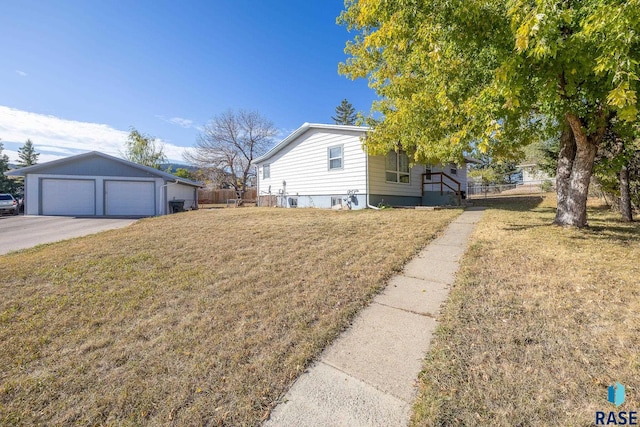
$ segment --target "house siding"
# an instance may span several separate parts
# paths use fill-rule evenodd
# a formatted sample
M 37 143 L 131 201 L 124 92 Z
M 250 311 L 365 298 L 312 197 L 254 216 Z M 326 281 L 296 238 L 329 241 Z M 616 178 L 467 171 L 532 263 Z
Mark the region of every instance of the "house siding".
M 168 213 L 168 201 L 177 200 L 184 200 L 184 209 L 193 209 L 197 208 L 197 189 L 191 186 L 180 184 L 170 184 L 166 186 L 167 192 L 167 206 L 164 206 Z
M 455 179 L 460 182 L 460 187 L 462 191 L 466 191 L 467 187 L 467 165 L 457 166 L 450 164 L 443 168 L 442 165 L 439 165 L 431 167 L 431 172 L 444 172 Z M 425 192 L 440 192 L 440 178 L 438 177 L 434 179 L 435 184 L 425 184 L 424 189 Z M 447 178 L 445 176 L 444 180 L 450 184 L 451 186 L 455 188 L 455 184 Z M 457 175 L 451 175 L 451 168 L 457 168 Z M 450 191 L 446 186 L 444 190 Z M 424 174 L 424 168 L 423 171 Z
M 155 177 L 151 173 L 125 164 L 113 161 L 109 159 L 98 157 L 91 157 L 63 163 L 51 165 L 47 167 L 42 168 L 37 172 L 40 174 L 63 175 L 76 175 L 85 176 L 89 175 L 104 176 L 121 176 L 143 178 Z
M 140 216 L 166 214 L 167 194 L 167 182 L 177 181 L 176 177 L 168 173 L 94 151 L 67 158 L 9 171 L 8 176 L 25 176 L 25 214 L 30 215 L 41 215 L 45 212 L 54 214 L 104 216 L 108 210 L 116 215 L 129 211 L 139 212 Z M 194 190 L 200 184 L 186 180 L 180 180 L 178 187 L 184 187 L 176 197 L 190 195 L 185 200 L 194 199 Z M 132 182 L 146 182 L 154 185 L 130 184 L 123 184 L 127 181 Z M 93 190 L 89 189 L 83 182 L 91 182 Z M 93 208 L 89 209 L 89 200 L 92 200 Z M 109 199 L 109 210 L 105 205 Z M 48 206 L 42 206 L 44 201 Z M 153 191 L 153 198 L 149 197 Z
M 369 156 L 369 188 L 370 194 L 383 195 L 389 195 L 407 197 L 421 197 L 422 193 L 421 185 L 422 175 L 425 170 L 424 165 L 415 165 L 410 170 L 410 183 L 402 183 L 386 182 L 386 165 L 385 156 Z
M 549 174 L 533 166 L 525 165 L 527 166 L 521 166 L 522 172 L 522 179 L 524 184 L 531 183 L 537 183 L 545 181 L 549 181 L 554 182 L 556 178 L 549 175 Z
M 304 198 L 309 202 L 299 203 L 298 206 L 313 205 L 319 207 L 330 207 L 330 196 L 346 196 L 348 190 L 357 190 L 361 193 L 365 193 L 366 183 L 366 156 L 363 150 L 360 138 L 363 132 L 352 131 L 344 132 L 320 129 L 310 129 L 273 156 L 259 164 L 259 194 L 263 196 L 267 194 L 278 195 L 283 189 L 283 181 L 286 182 L 286 191 L 287 197 L 312 196 Z M 329 171 L 328 158 L 328 148 L 342 145 L 343 151 L 343 161 L 342 168 Z M 263 178 L 263 167 L 266 164 L 270 165 L 270 178 Z M 329 200 L 328 206 L 325 201 Z
M 458 198 L 450 188 L 444 187 L 444 194 L 440 194 L 440 177 L 434 177 L 433 184 L 428 184 L 427 180 L 422 187 L 422 176 L 428 167 L 422 164 L 414 165 L 410 171 L 410 180 L 409 184 L 386 182 L 386 165 L 385 156 L 369 156 L 369 201 L 370 205 L 386 204 L 394 206 L 443 205 L 458 204 Z M 460 166 L 450 164 L 445 167 L 439 165 L 430 167 L 432 173 L 439 172 L 444 172 L 459 181 L 461 190 L 466 192 L 466 165 Z M 457 188 L 454 182 L 444 176 L 444 181 L 449 183 L 452 187 Z M 457 168 L 457 175 L 450 174 L 451 168 Z
M 440 183 L 423 186 L 422 179 L 427 167 L 423 164 L 415 165 L 409 170 L 409 183 L 386 182 L 386 156 L 369 156 L 364 152 L 361 139 L 367 132 L 367 128 L 342 127 L 330 125 L 315 125 L 306 123 L 256 162 L 258 170 L 258 195 L 265 205 L 287 207 L 315 207 L 326 208 L 331 207 L 332 201 L 346 201 L 348 190 L 358 190 L 352 198 L 351 209 L 360 209 L 381 203 L 399 206 L 415 206 L 440 200 L 442 204 L 449 204 L 449 200 L 459 200 L 456 194 L 440 194 Z M 328 158 L 329 148 L 341 145 L 343 152 L 343 163 L 341 168 L 330 170 Z M 466 190 L 466 164 L 457 168 L 455 179 L 461 183 L 461 190 Z M 433 172 L 443 171 L 442 166 L 430 168 Z M 456 166 L 450 165 L 443 170 L 450 175 L 450 168 Z M 269 170 L 267 178 L 264 173 L 266 164 Z

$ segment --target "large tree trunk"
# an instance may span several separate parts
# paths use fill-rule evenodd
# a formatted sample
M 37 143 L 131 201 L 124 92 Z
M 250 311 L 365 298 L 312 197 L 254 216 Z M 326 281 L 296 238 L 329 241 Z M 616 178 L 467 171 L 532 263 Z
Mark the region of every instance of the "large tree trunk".
M 577 142 L 577 147 L 576 154 L 571 175 L 570 186 L 567 202 L 567 210 L 561 224 L 578 227 L 583 227 L 587 225 L 587 213 L 586 208 L 590 181 L 593 169 L 594 161 L 597 149 L 596 145 L 588 140 L 582 144 Z
M 594 161 L 597 150 L 597 146 L 603 137 L 606 126 L 599 127 L 596 132 L 587 135 L 586 130 L 578 116 L 569 113 L 565 116 L 573 134 L 576 148 L 574 159 L 572 164 L 568 190 L 566 196 L 566 201 L 556 215 L 555 223 L 562 226 L 568 226 L 583 227 L 587 225 L 587 212 L 586 208 L 587 202 L 589 185 L 593 169 Z
M 633 221 L 632 212 L 631 199 L 630 194 L 629 173 L 628 169 L 627 164 L 624 164 L 621 169 L 619 174 L 620 194 L 620 208 L 622 216 L 622 221 L 629 222 Z
M 576 151 L 576 146 L 574 137 L 570 126 L 566 125 L 562 133 L 560 140 L 560 148 L 558 158 L 556 179 L 557 199 L 557 208 L 556 217 L 554 221 L 556 224 L 560 224 L 561 219 L 567 215 L 567 202 L 569 193 L 571 173 Z

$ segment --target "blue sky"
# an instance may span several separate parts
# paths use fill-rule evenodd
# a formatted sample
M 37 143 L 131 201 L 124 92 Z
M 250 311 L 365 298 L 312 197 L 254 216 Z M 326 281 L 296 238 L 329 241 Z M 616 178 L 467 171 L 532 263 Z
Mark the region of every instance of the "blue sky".
M 337 105 L 345 97 L 359 110 L 368 112 L 375 95 L 364 80 L 352 81 L 337 73 L 337 64 L 345 59 L 344 45 L 353 36 L 334 22 L 344 6 L 343 0 L 243 0 L 175 1 L 22 0 L 18 1 L 0 0 L 0 38 L 2 42 L 0 76 L 0 137 L 11 160 L 15 161 L 17 149 L 30 137 L 44 161 L 92 150 L 118 155 L 131 126 L 162 141 L 170 160 L 181 161 L 182 150 L 194 145 L 200 127 L 213 117 L 229 109 L 257 110 L 276 124 L 282 138 L 305 122 L 329 123 Z

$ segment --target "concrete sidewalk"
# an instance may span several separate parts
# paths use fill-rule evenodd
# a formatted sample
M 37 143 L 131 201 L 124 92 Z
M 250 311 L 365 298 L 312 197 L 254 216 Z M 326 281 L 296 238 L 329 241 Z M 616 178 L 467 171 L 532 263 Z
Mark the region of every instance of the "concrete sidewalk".
M 318 362 L 298 378 L 280 404 L 273 411 L 264 426 L 403 426 L 408 423 L 416 393 L 415 384 L 437 323 L 436 319 L 441 305 L 447 297 L 461 258 L 466 249 L 469 237 L 482 215 L 482 208 L 469 208 L 450 224 L 443 235 L 431 243 L 415 258 L 406 265 L 402 274 L 392 278 L 384 291 L 373 300 L 372 304 L 359 313 L 352 326 L 324 351 Z

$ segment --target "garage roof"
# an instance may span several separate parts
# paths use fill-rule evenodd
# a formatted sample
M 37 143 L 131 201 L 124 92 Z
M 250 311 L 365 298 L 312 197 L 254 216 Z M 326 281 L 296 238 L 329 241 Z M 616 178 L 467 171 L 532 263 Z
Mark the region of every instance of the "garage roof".
M 201 183 L 178 177 L 169 173 L 157 169 L 132 162 L 112 156 L 96 151 L 92 151 L 77 155 L 39 164 L 34 165 L 5 172 L 6 176 L 25 176 L 32 173 L 46 173 L 47 171 L 57 167 L 92 158 L 100 158 L 119 163 L 123 165 L 137 169 L 150 175 L 160 177 L 168 181 L 172 181 L 196 187 L 202 187 Z

